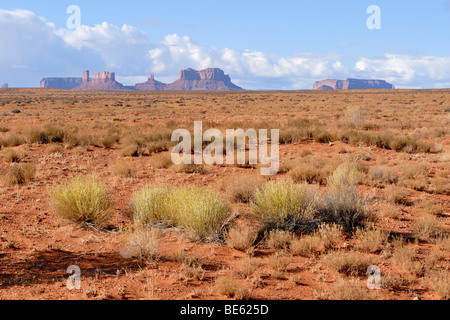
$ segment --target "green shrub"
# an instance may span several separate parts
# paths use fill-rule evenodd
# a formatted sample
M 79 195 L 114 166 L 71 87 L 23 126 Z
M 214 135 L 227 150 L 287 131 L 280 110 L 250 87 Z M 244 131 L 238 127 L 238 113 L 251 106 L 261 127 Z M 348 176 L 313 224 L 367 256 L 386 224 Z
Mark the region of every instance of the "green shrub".
M 255 192 L 254 200 L 251 203 L 251 209 L 254 215 L 264 224 L 266 228 L 278 228 L 292 230 L 300 223 L 311 216 L 312 197 L 306 185 L 296 185 L 287 180 L 281 180 L 276 182 L 269 182 Z
M 137 192 L 133 197 L 131 205 L 134 220 L 143 223 L 163 223 L 168 225 L 179 226 L 183 228 L 191 234 L 193 238 L 202 239 L 212 239 L 220 236 L 220 232 L 228 215 L 228 206 L 213 189 L 205 187 L 191 186 L 176 187 L 171 189 L 160 187 L 155 187 L 146 186 L 142 190 Z
M 56 186 L 50 190 L 50 201 L 56 212 L 63 218 L 74 222 L 89 223 L 100 223 L 105 221 L 109 218 L 109 214 L 105 212 L 112 206 L 105 184 L 101 182 L 96 178 L 79 176 L 72 179 L 68 184 Z

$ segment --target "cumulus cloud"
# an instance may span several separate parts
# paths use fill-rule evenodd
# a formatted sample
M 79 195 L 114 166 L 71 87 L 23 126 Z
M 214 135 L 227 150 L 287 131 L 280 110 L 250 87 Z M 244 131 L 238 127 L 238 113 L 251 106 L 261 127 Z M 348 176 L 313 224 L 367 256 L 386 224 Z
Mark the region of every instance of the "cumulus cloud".
M 149 62 L 143 59 L 151 45 L 147 34 L 132 26 L 126 24 L 120 27 L 104 22 L 93 27 L 87 26 L 82 26 L 74 30 L 70 30 L 62 29 L 57 31 L 57 34 L 64 40 L 66 44 L 79 50 L 87 48 L 95 52 L 103 61 L 106 67 L 115 71 L 125 76 L 130 76 L 134 75 L 138 72 L 144 70 L 149 67 L 145 64 Z
M 106 22 L 92 26 L 82 26 L 76 30 L 56 29 L 53 24 L 29 11 L 21 10 L 9 11 L 0 9 L 0 29 L 9 31 L 0 33 L 0 68 L 1 82 L 8 82 L 13 85 L 37 86 L 41 77 L 54 76 L 80 76 L 83 69 L 89 69 L 93 72 L 105 70 L 116 71 L 118 79 L 130 85 L 132 81 L 143 82 L 151 72 L 161 81 L 169 82 L 175 79 L 179 70 L 187 68 L 201 69 L 211 67 L 221 68 L 232 77 L 234 83 L 248 89 L 310 89 L 314 81 L 326 78 L 356 78 L 385 79 L 400 88 L 413 87 L 431 88 L 445 86 L 450 82 L 450 57 L 420 56 L 394 54 L 372 57 L 347 58 L 336 54 L 320 54 L 300 53 L 287 56 L 276 56 L 269 53 L 257 51 L 237 51 L 230 48 L 203 47 L 189 37 L 175 34 L 168 35 L 159 41 L 151 40 L 149 35 L 133 26 L 127 25 L 120 27 Z
M 8 82 L 13 86 L 39 86 L 39 81 L 43 75 L 48 76 L 63 76 L 73 74 L 85 67 L 103 66 L 103 61 L 96 56 L 91 50 L 81 49 L 79 50 L 67 45 L 61 37 L 57 35 L 54 25 L 43 18 L 37 16 L 32 12 L 24 10 L 9 11 L 0 9 L 0 49 L 0 82 Z

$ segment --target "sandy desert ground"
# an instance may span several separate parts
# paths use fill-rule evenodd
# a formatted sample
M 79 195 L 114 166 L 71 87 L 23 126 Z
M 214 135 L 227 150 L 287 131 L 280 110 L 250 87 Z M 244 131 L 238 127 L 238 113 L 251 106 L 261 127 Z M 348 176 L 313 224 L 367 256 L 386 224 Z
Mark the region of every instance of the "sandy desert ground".
M 450 90 L 307 91 L 218 93 L 214 92 L 137 92 L 69 91 L 26 89 L 0 89 L 0 299 L 165 299 L 211 300 L 226 299 L 271 299 L 282 300 L 305 299 L 357 299 L 430 300 L 450 298 L 450 135 Z M 177 128 L 192 130 L 194 121 L 203 121 L 204 128 L 280 129 L 280 172 L 274 176 L 261 178 L 259 165 L 233 165 L 175 166 L 170 162 L 171 134 Z M 130 203 L 134 195 L 146 185 L 176 187 L 187 185 L 211 188 L 229 208 L 225 226 L 228 236 L 206 240 L 198 239 L 179 225 L 159 225 L 160 233 L 149 233 L 148 225 L 136 223 Z M 318 208 L 324 209 L 327 203 L 333 205 L 331 177 L 353 184 L 357 191 L 355 201 L 360 201 L 368 217 L 352 230 L 334 224 L 310 223 L 311 228 L 267 228 L 255 213 L 255 190 L 260 190 L 272 180 L 289 181 L 308 190 Z M 55 188 L 79 177 L 94 176 L 106 186 L 112 205 L 108 209 L 110 220 L 100 223 L 78 223 L 63 218 L 50 200 Z M 81 271 L 81 289 L 67 289 L 67 267 L 77 265 Z M 381 272 L 381 289 L 367 289 L 367 267 L 377 265 Z

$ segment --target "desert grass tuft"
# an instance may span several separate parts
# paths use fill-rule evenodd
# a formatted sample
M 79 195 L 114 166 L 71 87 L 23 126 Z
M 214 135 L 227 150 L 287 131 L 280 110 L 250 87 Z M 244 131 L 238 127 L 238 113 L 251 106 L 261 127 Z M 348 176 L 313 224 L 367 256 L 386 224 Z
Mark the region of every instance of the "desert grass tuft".
M 109 197 L 106 185 L 97 178 L 85 176 L 77 176 L 67 183 L 55 186 L 50 190 L 50 200 L 53 207 L 58 214 L 63 218 L 74 222 L 83 223 L 101 223 L 106 221 L 111 215 L 106 211 L 112 206 L 112 202 Z

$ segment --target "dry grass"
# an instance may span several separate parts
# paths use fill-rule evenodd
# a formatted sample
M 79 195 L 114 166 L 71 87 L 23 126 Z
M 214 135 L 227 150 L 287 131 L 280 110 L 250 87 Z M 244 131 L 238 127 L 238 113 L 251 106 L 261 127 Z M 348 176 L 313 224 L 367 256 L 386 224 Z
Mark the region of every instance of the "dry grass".
M 324 298 L 330 300 L 353 300 L 357 301 L 366 300 L 372 300 L 375 298 L 371 294 L 370 290 L 360 285 L 356 279 L 346 280 L 340 279 L 332 291 L 324 295 Z
M 149 159 L 150 166 L 151 165 L 153 168 L 158 169 L 163 169 L 168 168 L 173 165 L 173 163 L 170 154 L 162 153 L 154 155 Z
M 120 253 L 125 259 L 136 258 L 141 262 L 155 261 L 159 258 L 160 254 L 159 242 L 160 234 L 160 230 L 156 229 L 145 229 L 139 228 L 133 232 L 128 236 L 126 241 L 120 250 Z
M 294 229 L 298 223 L 310 217 L 311 213 L 312 196 L 306 185 L 295 185 L 286 179 L 281 181 L 269 182 L 255 192 L 255 199 L 250 205 L 254 216 L 264 224 L 266 228 Z
M 250 287 L 240 285 L 238 281 L 234 277 L 228 276 L 217 277 L 214 286 L 218 293 L 237 300 L 250 300 L 252 296 L 252 291 Z
M 267 248 L 272 249 L 287 249 L 290 245 L 292 241 L 296 238 L 294 233 L 291 232 L 282 230 L 275 229 L 277 230 L 271 230 L 266 237 L 265 244 Z
M 6 148 L 1 151 L 1 156 L 4 162 L 11 163 L 19 163 L 25 156 L 25 154 L 23 152 L 16 150 L 12 148 Z
M 385 166 L 380 166 L 378 167 L 371 167 L 369 170 L 369 176 L 373 181 L 377 181 L 386 184 L 395 184 L 399 181 L 399 177 L 397 172 L 389 167 Z
M 289 266 L 292 261 L 292 257 L 291 257 L 279 252 L 278 252 L 273 255 L 269 256 L 266 260 L 267 265 L 271 268 L 274 273 L 272 274 L 275 278 L 279 279 L 284 278 L 284 276 L 287 271 Z
M 122 177 L 131 178 L 138 176 L 137 175 L 137 168 L 135 163 L 131 160 L 116 160 L 111 166 L 111 170 L 114 175 Z
M 290 247 L 290 252 L 294 255 L 310 256 L 321 252 L 324 247 L 324 242 L 322 238 L 317 234 L 307 235 L 299 238 L 292 241 Z
M 369 209 L 369 198 L 360 195 L 354 186 L 347 186 L 337 189 L 328 191 L 324 196 L 322 202 L 319 202 L 316 214 L 317 217 L 323 221 L 329 223 L 334 223 L 342 226 L 345 232 L 350 232 L 355 228 L 369 220 L 373 217 L 372 213 Z
M 230 248 L 245 252 L 251 252 L 255 241 L 257 237 L 257 232 L 251 228 L 247 226 L 242 226 L 238 227 L 233 227 L 228 230 L 224 231 L 224 238 L 226 243 Z
M 56 154 L 62 154 L 64 153 L 64 149 L 60 144 L 52 143 L 53 144 L 49 144 L 45 149 L 45 153 L 49 155 Z
M 429 288 L 434 291 L 439 295 L 441 299 L 446 300 L 450 300 L 450 274 L 449 270 L 443 270 L 439 271 L 431 271 L 426 274 L 425 279 L 426 283 L 427 283 Z
M 399 242 L 394 245 L 394 252 L 392 258 L 393 261 L 407 271 L 414 275 L 418 275 L 422 273 L 423 269 L 422 268 L 422 264 L 416 258 L 416 249 Z
M 394 185 L 392 185 L 385 188 L 385 196 L 387 201 L 392 204 L 405 205 L 409 204 L 408 200 L 407 199 L 407 191 L 402 188 L 402 187 Z
M 337 272 L 343 273 L 347 275 L 364 275 L 368 267 L 376 264 L 374 260 L 358 252 L 350 251 L 333 251 L 321 257 L 321 261 L 328 267 Z
M 339 243 L 341 239 L 343 229 L 341 225 L 330 223 L 332 224 L 328 224 L 323 223 L 319 227 L 317 231 L 318 234 L 322 240 L 325 249 L 328 249 L 336 247 Z
M 237 267 L 237 271 L 239 275 L 247 279 L 254 275 L 256 271 L 261 265 L 261 261 L 259 258 L 249 257 L 243 257 L 239 262 Z
M 364 228 L 357 228 L 355 234 L 357 242 L 356 247 L 361 250 L 370 252 L 374 253 L 382 249 L 385 244 L 387 244 L 389 234 L 387 231 L 376 228 L 375 225 L 372 224 Z
M 106 211 L 113 206 L 105 184 L 96 178 L 92 177 L 79 176 L 72 179 L 69 183 L 55 186 L 50 191 L 50 201 L 55 211 L 63 218 L 74 222 L 87 223 L 101 223 L 106 221 L 111 215 Z
M 223 181 L 222 186 L 222 190 L 224 190 L 229 200 L 236 203 L 248 203 L 253 200 L 255 195 L 255 191 L 264 184 L 265 180 L 258 176 L 256 177 L 253 175 L 241 175 L 234 175 L 226 177 Z
M 33 181 L 35 177 L 36 173 L 35 167 L 31 164 L 15 164 L 5 168 L 0 171 L 0 184 L 4 186 L 22 185 Z
M 413 226 L 412 235 L 416 238 L 420 240 L 429 240 L 431 236 L 435 236 L 438 230 L 439 230 L 438 223 L 436 217 L 430 214 L 426 214 L 416 218 L 413 222 Z
M 219 238 L 225 221 L 228 217 L 229 207 L 220 197 L 216 191 L 209 187 L 200 187 L 192 185 L 171 188 L 153 187 L 148 185 L 134 194 L 131 204 L 132 214 L 134 221 L 146 224 L 162 223 L 167 225 L 183 227 L 194 238 L 203 240 L 206 239 L 215 239 Z

